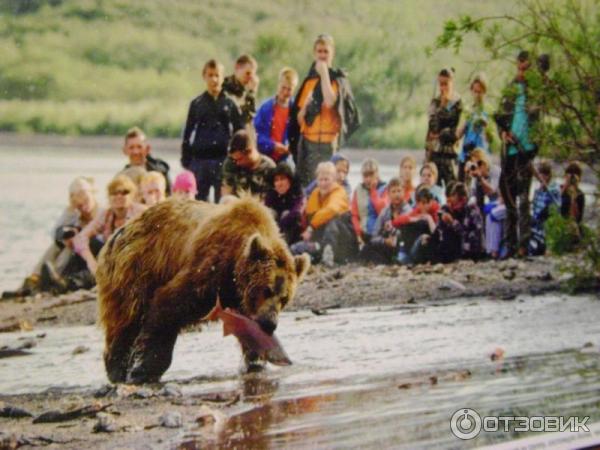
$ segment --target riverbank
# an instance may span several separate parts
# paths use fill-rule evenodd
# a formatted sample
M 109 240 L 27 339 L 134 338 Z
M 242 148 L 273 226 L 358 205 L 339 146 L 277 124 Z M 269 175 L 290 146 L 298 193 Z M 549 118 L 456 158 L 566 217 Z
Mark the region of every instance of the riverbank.
M 542 357 L 561 370 L 576 370 L 574 363 L 598 370 L 598 333 L 575 317 L 581 312 L 574 299 L 545 300 L 556 294 L 565 278 L 559 267 L 577 262 L 576 255 L 562 258 L 549 257 L 480 262 L 462 261 L 446 265 L 424 265 L 415 267 L 346 265 L 334 268 L 313 267 L 301 286 L 278 331 L 296 363 L 289 371 L 270 366 L 265 372 L 246 374 L 217 365 L 191 367 L 192 378 L 179 376 L 182 362 L 185 367 L 205 357 L 233 361 L 239 351 L 231 340 L 221 338 L 218 324 L 197 334 L 198 327 L 182 336 L 174 368 L 166 384 L 89 388 L 83 374 L 67 383 L 74 388 L 51 388 L 39 393 L 0 396 L 0 449 L 55 444 L 67 449 L 89 448 L 184 449 L 231 447 L 262 448 L 278 442 L 280 446 L 303 447 L 300 431 L 271 435 L 269 430 L 284 430 L 286 421 L 312 424 L 311 415 L 341 414 L 363 402 L 376 405 L 392 397 L 402 411 L 404 402 L 429 402 L 433 411 L 440 395 L 447 396 L 443 423 L 432 422 L 429 413 L 424 415 L 428 427 L 422 432 L 442 434 L 457 389 L 485 389 L 496 384 L 495 376 L 511 377 L 512 372 L 533 371 L 528 383 L 536 384 Z M 84 331 L 96 322 L 96 292 L 82 291 L 60 296 L 39 296 L 0 302 L 0 327 L 26 358 L 44 358 L 51 338 L 66 357 L 48 354 L 48 362 L 71 365 L 71 371 L 98 370 L 95 379 L 103 379 L 100 356 L 102 344 L 99 331 Z M 327 364 L 326 354 L 334 352 L 330 357 L 344 362 L 359 372 L 347 379 L 359 384 L 338 389 L 330 381 L 331 374 L 310 375 L 312 364 Z M 359 374 L 372 358 L 379 367 L 374 378 L 361 378 Z M 547 331 L 532 322 L 539 319 L 550 329 L 572 335 L 569 343 L 561 335 L 548 339 Z M 30 360 L 30 376 L 41 377 L 46 363 Z M 532 340 L 522 351 L 535 357 L 511 357 L 524 342 L 516 331 Z M 478 358 L 474 361 L 462 349 L 467 344 L 453 341 L 464 335 Z M 79 330 L 80 340 L 62 340 L 60 330 Z M 400 360 L 388 347 L 404 349 L 416 360 Z M 597 301 L 587 301 L 584 316 L 593 321 Z M 541 343 L 554 340 L 565 353 L 546 348 L 540 357 Z M 384 415 L 375 408 L 372 420 L 381 427 Z M 441 326 L 456 334 L 450 347 Z M 396 425 L 385 432 L 396 443 Z M 508 330 L 516 344 L 503 343 Z M 562 327 L 548 322 L 552 318 L 566 323 Z M 575 336 L 570 328 L 581 325 L 581 333 Z M 384 370 L 386 357 L 396 362 Z M 308 372 L 300 383 L 298 370 Z M 500 333 L 491 339 L 489 332 L 496 329 Z M 487 331 L 478 339 L 474 331 Z M 197 348 L 196 338 L 207 347 Z M 599 387 L 586 384 L 586 389 L 594 390 Z M 361 349 L 371 345 L 374 353 Z M 48 380 L 43 386 L 57 386 Z M 307 349 L 297 348 L 302 341 Z M 339 370 L 348 377 L 347 368 Z M 327 427 L 323 435 L 331 437 Z M 567 385 L 564 395 L 571 395 Z
M 485 297 L 509 301 L 513 300 L 519 295 L 538 295 L 559 290 L 564 276 L 560 267 L 576 263 L 578 257 L 572 255 L 560 258 L 548 256 L 516 260 L 475 262 L 466 260 L 450 264 L 422 265 L 411 268 L 403 266 L 366 266 L 351 264 L 328 269 L 320 265 L 313 266 L 298 290 L 295 301 L 286 309 L 291 311 L 304 310 L 325 310 L 332 307 L 345 307 L 399 305 L 420 303 L 424 304 L 456 298 Z M 96 291 L 81 291 L 60 295 L 40 294 L 30 297 L 0 301 L 0 331 L 30 330 L 36 327 L 90 325 L 96 324 Z

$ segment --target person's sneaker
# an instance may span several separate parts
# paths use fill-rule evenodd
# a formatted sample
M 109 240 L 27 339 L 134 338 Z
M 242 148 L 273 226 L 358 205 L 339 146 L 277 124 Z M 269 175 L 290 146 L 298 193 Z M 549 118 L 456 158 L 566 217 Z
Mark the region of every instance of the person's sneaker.
M 328 244 L 324 247 L 321 260 L 323 265 L 326 267 L 331 268 L 335 266 L 333 247 L 329 244 Z
M 410 258 L 408 255 L 408 254 L 401 250 L 397 254 L 396 260 L 398 264 L 403 265 L 407 265 L 411 263 Z
M 41 270 L 40 281 L 40 290 L 51 291 L 58 293 L 63 293 L 68 291 L 67 283 L 58 273 L 53 265 L 49 262 L 45 262 L 42 266 Z

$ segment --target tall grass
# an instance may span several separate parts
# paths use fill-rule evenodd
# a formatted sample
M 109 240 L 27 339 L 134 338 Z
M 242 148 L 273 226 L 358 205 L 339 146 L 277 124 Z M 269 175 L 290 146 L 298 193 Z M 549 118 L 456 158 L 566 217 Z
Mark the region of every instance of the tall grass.
M 333 0 L 326 2 L 316 0 L 248 2 L 244 0 L 179 0 L 175 2 L 118 0 L 4 0 L 0 5 L 0 130 L 78 134 L 120 133 L 134 123 L 143 125 L 151 135 L 175 136 L 179 134 L 189 101 L 204 88 L 200 73 L 203 62 L 216 56 L 231 73 L 233 60 L 240 54 L 248 51 L 259 60 L 260 99 L 274 94 L 278 70 L 285 65 L 292 65 L 303 77 L 311 61 L 311 44 L 317 34 L 327 32 L 334 36 L 337 44 L 336 65 L 347 70 L 365 122 L 349 144 L 376 147 L 421 147 L 424 135 L 425 113 L 431 94 L 435 74 L 442 66 L 451 65 L 457 68 L 459 90 L 463 90 L 472 71 L 484 68 L 488 73 L 493 95 L 504 81 L 507 68 L 474 62 L 484 53 L 474 47 L 466 52 L 473 61 L 465 61 L 450 53 L 437 53 L 429 59 L 425 51 L 439 33 L 445 20 L 460 13 L 483 14 L 503 12 L 512 8 L 513 2 L 462 0 L 379 1 Z

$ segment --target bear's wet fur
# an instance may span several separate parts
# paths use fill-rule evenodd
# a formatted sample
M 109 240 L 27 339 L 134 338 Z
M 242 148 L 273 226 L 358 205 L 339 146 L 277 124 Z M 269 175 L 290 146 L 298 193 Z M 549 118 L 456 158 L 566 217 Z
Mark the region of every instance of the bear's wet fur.
M 233 308 L 258 321 L 266 332 L 272 333 L 276 327 L 278 314 L 294 297 L 297 286 L 309 267 L 307 256 L 292 257 L 269 210 L 257 200 L 248 195 L 226 205 L 218 205 L 192 200 L 171 199 L 152 207 L 112 236 L 100 253 L 97 274 L 100 322 L 105 332 L 104 361 L 110 382 L 142 383 L 158 381 L 170 365 L 174 345 L 180 330 L 206 316 L 215 305 L 218 296 L 223 307 Z

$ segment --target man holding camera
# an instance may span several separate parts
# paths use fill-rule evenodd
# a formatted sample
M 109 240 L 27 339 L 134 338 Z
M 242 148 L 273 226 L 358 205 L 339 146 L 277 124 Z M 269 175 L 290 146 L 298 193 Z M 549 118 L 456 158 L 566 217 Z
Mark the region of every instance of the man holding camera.
M 539 118 L 539 109 L 532 105 L 528 93 L 526 74 L 530 67 L 529 52 L 521 51 L 517 58 L 517 75 L 510 85 L 504 90 L 499 111 L 494 116 L 499 129 L 502 142 L 502 171 L 500 183 L 500 189 L 506 206 L 507 216 L 505 234 L 507 249 L 507 258 L 518 252 L 519 257 L 527 255 L 527 247 L 530 236 L 530 204 L 529 195 L 533 173 L 532 162 L 538 150 L 537 145 L 531 141 L 530 131 L 532 127 Z

